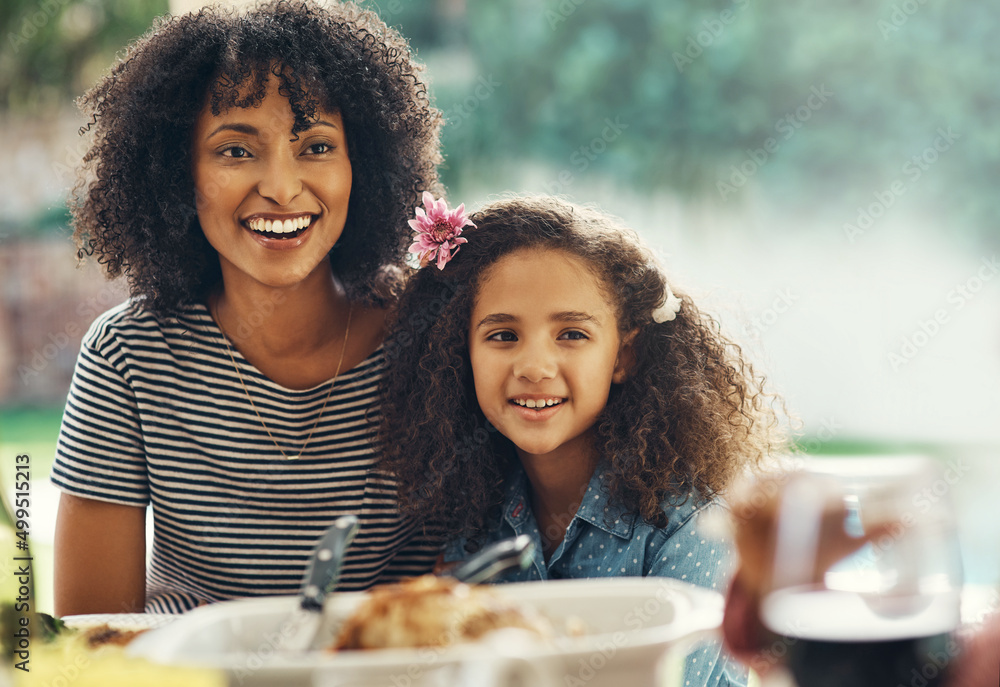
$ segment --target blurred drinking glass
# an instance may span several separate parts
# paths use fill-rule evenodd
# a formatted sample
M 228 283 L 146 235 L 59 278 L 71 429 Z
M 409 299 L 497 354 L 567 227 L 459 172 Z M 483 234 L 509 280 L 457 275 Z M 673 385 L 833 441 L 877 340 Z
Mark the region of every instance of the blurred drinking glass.
M 812 459 L 786 481 L 775 515 L 770 572 L 760 610 L 762 625 L 778 635 L 787 651 L 787 665 L 800 687 L 931 687 L 940 683 L 957 650 L 952 633 L 958 627 L 962 576 L 954 513 L 948 494 L 950 486 L 935 462 L 921 457 L 857 459 Z

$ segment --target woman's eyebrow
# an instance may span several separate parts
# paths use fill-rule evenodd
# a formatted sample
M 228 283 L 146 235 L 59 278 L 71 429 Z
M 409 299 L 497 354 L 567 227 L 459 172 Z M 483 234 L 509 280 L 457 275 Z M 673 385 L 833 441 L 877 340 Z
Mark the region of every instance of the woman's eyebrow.
M 257 128 L 249 124 L 243 123 L 226 123 L 221 125 L 211 132 L 206 138 L 210 138 L 223 131 L 232 131 L 252 136 L 259 136 L 260 132 Z M 339 127 L 335 124 L 325 120 L 318 120 L 307 127 L 306 131 L 320 126 L 324 126 L 339 130 Z
M 223 131 L 232 131 L 253 136 L 258 136 L 260 132 L 257 128 L 251 125 L 243 123 L 227 123 L 221 125 L 206 136 L 206 139 L 210 138 Z

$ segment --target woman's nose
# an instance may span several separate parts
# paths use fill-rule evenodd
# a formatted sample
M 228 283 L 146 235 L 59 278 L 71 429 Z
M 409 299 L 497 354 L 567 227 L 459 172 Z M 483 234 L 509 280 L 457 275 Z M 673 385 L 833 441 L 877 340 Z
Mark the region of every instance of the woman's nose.
M 538 343 L 523 345 L 515 360 L 513 371 L 515 377 L 526 380 L 533 383 L 554 377 L 557 369 L 557 361 L 555 353 L 546 344 Z
M 263 168 L 263 175 L 258 184 L 258 191 L 260 195 L 273 201 L 277 204 L 283 206 L 287 205 L 302 192 L 303 186 L 300 176 L 301 171 L 292 156 L 281 154 L 277 154 L 269 157 Z

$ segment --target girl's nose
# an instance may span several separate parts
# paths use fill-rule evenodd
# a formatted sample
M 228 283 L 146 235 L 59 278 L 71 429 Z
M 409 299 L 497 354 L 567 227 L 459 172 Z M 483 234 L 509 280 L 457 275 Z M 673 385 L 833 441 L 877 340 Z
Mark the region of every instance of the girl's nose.
M 514 360 L 513 373 L 516 378 L 522 379 L 535 383 L 554 377 L 557 370 L 557 362 L 555 354 L 544 344 L 528 345 L 522 347 L 520 353 Z
M 258 191 L 260 195 L 273 201 L 277 204 L 283 206 L 287 205 L 301 193 L 303 188 L 299 167 L 290 155 L 272 155 L 263 169 L 263 175 L 258 184 Z

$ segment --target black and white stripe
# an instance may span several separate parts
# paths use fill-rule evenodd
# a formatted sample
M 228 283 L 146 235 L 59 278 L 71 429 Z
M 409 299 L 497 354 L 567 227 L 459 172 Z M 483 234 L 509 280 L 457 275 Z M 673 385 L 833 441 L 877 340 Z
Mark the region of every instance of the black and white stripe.
M 142 507 L 152 502 L 155 527 L 152 560 L 147 575 L 147 611 L 178 612 L 203 602 L 257 595 L 297 593 L 308 556 L 321 532 L 340 515 L 356 514 L 362 526 L 347 555 L 339 589 L 352 590 L 429 571 L 437 554 L 396 511 L 394 481 L 374 469 L 376 430 L 380 419 L 377 388 L 385 363 L 381 348 L 338 379 L 303 455 L 293 462 L 283 459 L 248 400 L 225 347 L 223 336 L 203 305 L 191 305 L 177 317 L 163 322 L 137 305 L 128 302 L 102 315 L 89 329 L 79 357 L 62 424 L 51 480 L 72 495 Z M 265 377 L 234 349 L 242 376 L 267 427 L 287 455 L 299 454 L 330 390 L 329 382 L 308 390 L 288 390 Z

